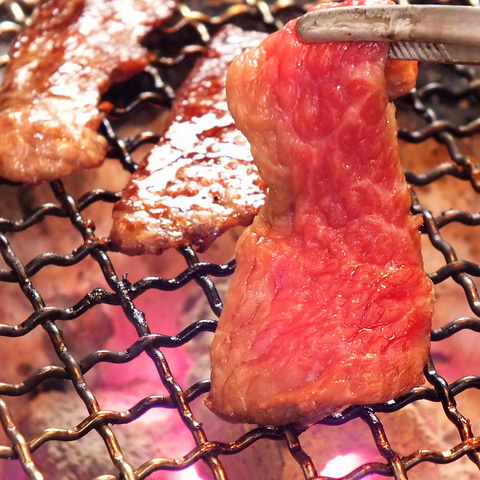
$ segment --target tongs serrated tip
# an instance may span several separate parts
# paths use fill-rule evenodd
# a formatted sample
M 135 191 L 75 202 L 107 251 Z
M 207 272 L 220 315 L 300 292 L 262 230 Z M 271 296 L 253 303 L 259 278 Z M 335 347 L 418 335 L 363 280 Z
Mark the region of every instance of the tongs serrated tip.
M 447 63 L 480 64 L 480 7 L 468 6 L 423 5 L 366 5 L 362 6 L 350 6 L 316 10 L 300 17 L 296 27 L 299 38 L 307 42 L 350 41 L 385 41 L 390 42 L 389 56 L 396 59 L 425 61 Z

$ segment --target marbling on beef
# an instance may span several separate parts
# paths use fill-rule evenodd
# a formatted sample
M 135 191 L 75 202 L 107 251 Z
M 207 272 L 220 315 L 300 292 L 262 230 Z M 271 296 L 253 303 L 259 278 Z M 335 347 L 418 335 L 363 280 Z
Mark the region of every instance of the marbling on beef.
M 18 37 L 12 46 L 0 96 L 0 175 L 14 181 L 31 184 L 54 180 L 81 170 L 97 166 L 103 162 L 107 149 L 107 141 L 96 132 L 111 105 L 104 103 L 99 104 L 101 96 L 113 82 L 122 81 L 142 71 L 150 61 L 150 53 L 138 43 L 154 26 L 167 19 L 173 12 L 176 0 L 47 0 L 40 4 L 34 14 L 31 24 Z
M 171 121 L 163 138 L 145 158 L 126 187 L 121 201 L 115 205 L 113 217 L 114 223 L 110 238 L 120 251 L 132 255 L 145 253 L 158 254 L 168 248 L 189 244 L 204 250 L 221 234 L 228 229 L 240 225 L 249 225 L 265 200 L 264 185 L 252 160 L 249 144 L 242 133 L 238 131 L 227 108 L 225 88 L 226 71 L 232 60 L 246 48 L 257 45 L 266 35 L 258 32 L 246 31 L 229 24 L 216 34 L 179 92 L 171 114 Z
M 410 215 L 411 200 L 398 157 L 394 108 L 386 92 L 399 94 L 415 85 L 415 63 L 389 63 L 386 43 L 341 43 L 305 44 L 297 38 L 294 20 L 282 30 L 269 36 L 259 47 L 240 56 L 230 68 L 227 80 L 227 94 L 234 119 L 250 142 L 255 161 L 269 189 L 264 208 L 240 238 L 236 253 L 237 266 L 212 347 L 212 388 L 206 404 L 226 420 L 278 425 L 294 422 L 305 426 L 347 405 L 383 402 L 423 383 L 422 370 L 427 360 L 433 300 L 432 285 L 423 269 L 418 228 L 421 218 Z

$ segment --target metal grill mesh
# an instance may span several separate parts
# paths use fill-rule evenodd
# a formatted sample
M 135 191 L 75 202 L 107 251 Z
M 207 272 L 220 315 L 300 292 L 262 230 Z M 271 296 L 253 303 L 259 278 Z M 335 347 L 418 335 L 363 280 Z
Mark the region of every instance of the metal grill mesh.
M 290 428 L 253 427 L 229 442 L 208 434 L 209 426 L 203 418 L 201 397 L 210 388 L 207 379 L 183 385 L 168 354 L 195 344 L 215 329 L 216 320 L 197 317 L 173 333 L 152 322 L 154 315 L 145 314 L 141 297 L 162 295 L 162 300 L 197 283 L 215 316 L 221 312 L 223 302 L 215 286 L 234 271 L 234 262 L 218 263 L 201 260 L 189 246 L 173 253 L 183 265 L 175 276 L 146 275 L 130 283 L 123 262 L 136 263 L 137 259 L 120 259 L 90 219 L 120 198 L 120 193 L 100 186 L 81 189 L 71 180 L 29 189 L 1 181 L 0 249 L 5 265 L 0 270 L 0 286 L 13 301 L 21 297 L 25 304 L 23 310 L 3 308 L 0 329 L 4 368 L 8 369 L 10 350 L 14 358 L 15 340 L 42 332 L 56 361 L 35 366 L 19 380 L 0 383 L 0 418 L 6 438 L 0 450 L 2 464 L 20 464 L 28 479 L 50 478 L 35 453 L 48 444 L 75 443 L 91 433 L 102 438 L 112 468 L 95 476 L 100 480 L 158 478 L 196 478 L 173 475 L 195 465 L 216 479 L 237 478 L 236 473 L 223 468 L 227 458 L 253 451 L 268 442 L 282 446 L 297 470 L 295 478 L 318 479 L 323 465 L 317 464 L 311 450 L 302 446 L 304 433 Z M 400 136 L 410 160 L 406 178 L 413 185 L 414 211 L 424 216 L 425 246 L 441 256 L 430 276 L 437 286 L 454 282 L 460 286 L 471 310 L 467 315 L 455 316 L 432 331 L 432 341 L 439 344 L 468 331 L 473 336 L 480 332 L 480 301 L 473 277 L 480 276 L 480 265 L 444 234 L 450 225 L 464 226 L 471 241 L 475 242 L 475 226 L 480 225 L 479 202 L 470 209 L 450 209 L 435 215 L 422 192 L 431 192 L 436 185 L 454 178 L 459 193 L 480 191 L 480 179 L 474 153 L 480 125 L 479 106 L 480 81 L 476 69 L 464 67 L 424 66 L 417 89 L 398 102 Z M 480 437 L 474 436 L 473 427 L 480 418 L 468 418 L 456 404 L 460 393 L 480 389 L 480 380 L 475 363 L 469 363 L 469 374 L 447 381 L 436 366 L 438 359 L 433 354 L 425 373 L 428 384 L 384 405 L 351 407 L 320 422 L 333 428 L 328 435 L 335 435 L 336 428 L 359 420 L 368 426 L 380 460 L 365 462 L 342 477 L 351 480 L 378 474 L 399 479 L 413 478 L 419 463 L 450 464 L 463 460 L 480 467 Z M 272 31 L 289 18 L 301 13 L 304 8 L 286 0 L 272 4 L 254 0 L 243 3 L 179 4 L 175 18 L 150 40 L 157 57 L 145 74 L 107 94 L 116 107 L 102 129 L 111 146 L 109 157 L 119 159 L 122 169 L 130 173 L 137 167 L 132 157 L 146 145 L 155 143 L 160 136 L 146 131 L 130 135 L 121 129 L 146 109 L 168 110 L 180 81 L 214 31 L 229 22 Z M 134 425 L 151 411 L 174 411 L 180 419 L 178 438 L 189 436 L 193 444 L 180 456 L 171 458 L 158 453 L 140 463 L 126 453 L 117 429 L 124 424 Z M 449 425 L 455 427 L 448 450 L 439 451 L 426 444 L 407 452 L 395 450 L 395 437 L 399 430 L 386 432 L 384 425 L 390 415 L 423 401 L 440 406 Z M 145 354 L 156 371 L 151 394 L 129 404 L 125 411 L 104 410 L 89 375 L 103 364 L 120 364 L 118 371 Z M 124 322 L 124 329 L 134 328 L 138 340 L 122 351 L 103 348 L 100 337 L 98 350 L 83 352 L 75 347 L 75 338 L 63 332 L 100 307 L 116 307 L 117 322 Z M 71 389 L 80 401 L 81 421 L 71 421 L 68 429 L 49 424 L 32 433 L 19 418 L 22 407 L 47 392 Z M 76 300 L 52 297 L 48 278 L 58 278 L 85 262 L 104 279 L 92 288 L 84 290 Z M 33 2 L 0 2 L 0 38 L 6 45 L 27 20 Z M 34 235 L 24 236 L 48 223 L 50 219 L 59 220 L 63 236 L 73 235 L 77 243 L 66 253 L 56 253 L 48 237 L 37 246 Z M 29 202 L 37 190 L 49 188 L 50 199 L 32 207 Z M 263 478 L 252 465 L 250 478 Z M 83 462 L 92 462 L 87 450 L 81 456 Z M 423 155 L 433 156 L 429 164 L 420 162 Z M 274 473 L 274 460 L 265 459 Z M 265 456 L 269 448 L 260 450 L 259 456 Z M 101 335 L 93 329 L 90 335 Z

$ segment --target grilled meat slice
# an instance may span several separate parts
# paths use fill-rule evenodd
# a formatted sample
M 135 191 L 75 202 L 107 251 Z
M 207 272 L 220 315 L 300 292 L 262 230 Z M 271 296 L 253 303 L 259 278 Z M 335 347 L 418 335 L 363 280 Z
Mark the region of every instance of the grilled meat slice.
M 246 48 L 257 45 L 266 35 L 258 32 L 248 31 L 229 25 L 216 34 L 179 92 L 171 114 L 171 121 L 163 138 L 144 159 L 126 187 L 122 198 L 114 207 L 111 239 L 119 250 L 130 255 L 146 253 L 158 254 L 168 248 L 191 244 L 201 250 L 206 249 L 217 237 L 228 229 L 240 225 L 249 225 L 263 203 L 265 195 L 264 185 L 252 160 L 249 144 L 241 132 L 237 130 L 227 107 L 225 88 L 226 71 L 232 60 Z
M 99 105 L 101 96 L 113 82 L 122 81 L 142 71 L 151 59 L 149 52 L 138 43 L 153 27 L 171 16 L 176 0 L 46 0 L 38 6 L 31 23 L 17 38 L 13 44 L 0 95 L 0 175 L 14 181 L 31 184 L 54 180 L 102 164 L 107 150 L 107 142 L 97 131 L 110 106 L 107 102 Z

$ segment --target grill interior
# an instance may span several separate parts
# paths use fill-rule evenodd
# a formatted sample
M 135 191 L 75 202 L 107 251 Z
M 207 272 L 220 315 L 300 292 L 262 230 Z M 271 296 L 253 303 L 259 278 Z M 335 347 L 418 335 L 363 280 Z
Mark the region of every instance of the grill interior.
M 292 1 L 231 3 L 195 1 L 179 5 L 173 20 L 150 36 L 146 44 L 157 56 L 145 73 L 111 89 L 106 96 L 116 106 L 101 128 L 110 143 L 109 159 L 101 169 L 36 187 L 22 187 L 0 179 L 0 302 L 0 417 L 3 428 L 0 447 L 1 478 L 57 479 L 225 479 L 262 478 L 309 479 L 339 477 L 350 480 L 368 477 L 466 479 L 478 477 L 480 438 L 473 433 L 480 416 L 478 407 L 480 376 L 475 345 L 480 327 L 480 301 L 474 278 L 480 275 L 480 253 L 476 247 L 480 213 L 480 172 L 477 165 L 480 148 L 480 82 L 478 69 L 464 66 L 422 65 L 417 89 L 397 102 L 402 155 L 413 196 L 413 210 L 423 216 L 425 262 L 438 295 L 431 359 L 425 370 L 426 384 L 405 396 L 380 405 L 350 407 L 301 432 L 293 428 L 229 426 L 212 416 L 202 404 L 208 388 L 208 347 L 221 309 L 225 286 L 234 269 L 233 252 L 235 233 L 227 234 L 202 256 L 189 247 L 168 252 L 157 258 L 127 258 L 115 252 L 107 239 L 112 204 L 119 199 L 122 187 L 146 150 L 160 138 L 157 132 L 181 82 L 211 36 L 225 23 L 271 32 L 306 8 Z M 0 39 L 4 48 L 28 20 L 34 1 L 10 2 L 0 4 Z M 335 456 L 343 462 L 342 471 L 325 469 Z M 355 464 L 346 462 L 356 453 Z

